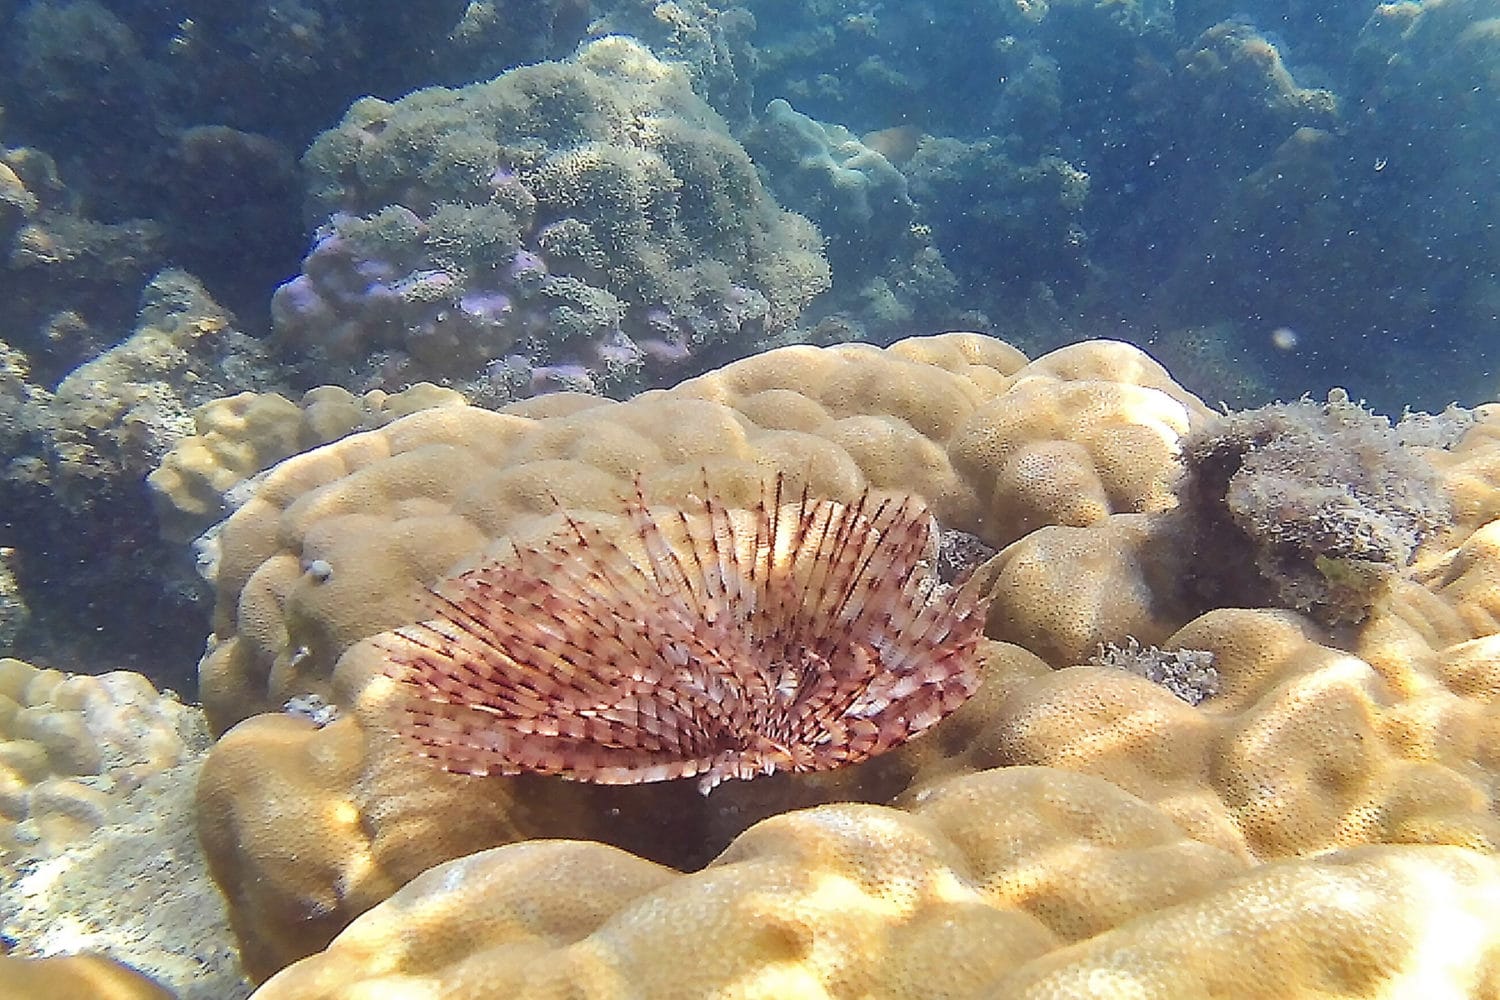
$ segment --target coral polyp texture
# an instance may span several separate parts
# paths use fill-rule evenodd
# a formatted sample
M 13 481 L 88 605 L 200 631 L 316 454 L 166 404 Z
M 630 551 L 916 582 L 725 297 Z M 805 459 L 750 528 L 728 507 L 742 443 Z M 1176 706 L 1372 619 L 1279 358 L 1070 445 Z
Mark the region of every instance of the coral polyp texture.
M 599 844 L 543 842 L 507 846 L 469 856 L 427 872 L 352 925 L 327 951 L 287 969 L 257 992 L 257 1000 L 320 1000 L 399 993 L 411 981 L 434 982 L 449 1000 L 615 996 L 1017 999 L 1222 996 L 1239 998 L 1399 996 L 1420 982 L 1444 996 L 1490 996 L 1498 943 L 1486 912 L 1500 892 L 1500 868 L 1492 857 L 1453 847 L 1369 847 L 1256 866 L 1186 836 L 1158 810 L 1100 779 L 1046 768 L 1006 768 L 934 782 L 897 808 L 845 803 L 778 816 L 756 825 L 700 873 L 680 874 Z
M 1422 522 L 1355 624 L 1309 617 L 1273 588 L 1239 590 L 1245 540 L 1210 528 L 1249 508 L 1227 478 L 1191 474 L 1220 419 L 1143 353 L 1117 342 L 1080 343 L 1032 360 L 990 337 L 951 334 L 890 345 L 778 348 L 623 403 L 565 392 L 489 411 L 466 405 L 423 411 L 293 457 L 270 470 L 223 528 L 215 640 L 201 666 L 202 694 L 218 738 L 197 785 L 198 829 L 252 975 L 260 980 L 333 943 L 263 988 L 269 998 L 353 995 L 420 979 L 445 996 L 670 995 L 873 997 L 1303 995 L 1400 995 L 1418 981 L 1453 996 L 1490 994 L 1500 953 L 1487 913 L 1498 892 L 1500 701 L 1500 412 L 1485 407 L 1444 434 L 1378 433 L 1354 470 L 1339 446 L 1299 451 L 1308 477 L 1334 499 L 1407 474 L 1433 486 L 1452 522 Z M 779 471 L 790 496 L 851 508 L 863 496 L 919 496 L 945 533 L 966 532 L 999 550 L 971 579 L 989 605 L 975 651 L 976 693 L 925 732 L 880 755 L 833 769 L 722 782 L 704 797 L 689 780 L 607 785 L 527 773 L 474 778 L 433 767 L 400 736 L 400 693 L 378 636 L 434 617 L 414 594 L 567 536 L 570 519 L 616 544 L 649 576 L 652 564 L 632 520 L 636 482 L 675 557 L 690 560 L 687 538 L 664 511 L 707 525 L 701 497 L 748 518 Z M 313 694 L 340 710 L 334 720 L 280 710 Z M 1342 554 L 1314 533 L 1304 539 L 1312 567 Z M 621 628 L 650 619 L 643 594 Z
M 206 403 L 192 413 L 196 432 L 177 441 L 147 478 L 164 537 L 174 541 L 190 541 L 221 520 L 233 509 L 237 492 L 247 480 L 289 456 L 358 431 L 371 429 L 423 408 L 464 404 L 462 395 L 453 390 L 419 382 L 396 394 L 373 389 L 358 398 L 338 386 L 323 386 L 306 392 L 297 403 L 277 393 L 243 392 Z
M 692 91 L 687 71 L 622 36 L 590 42 L 572 59 L 523 67 L 460 90 L 429 88 L 392 103 L 367 98 L 353 105 L 340 126 L 317 138 L 303 160 L 311 182 L 310 213 L 322 222 L 301 274 L 278 289 L 272 304 L 277 331 L 312 380 L 340 377 L 357 389 L 424 379 L 453 382 L 473 399 L 512 398 L 555 387 L 621 392 L 696 371 L 756 338 L 784 330 L 830 279 L 816 230 L 805 218 L 781 210 L 721 118 Z
M 867 490 L 920 495 L 940 523 L 1002 545 L 1043 524 L 1087 525 L 1171 506 L 1178 439 L 1209 412 L 1142 353 L 1117 342 L 1082 345 L 1033 361 L 993 338 L 955 333 L 889 347 L 786 348 L 747 359 L 667 391 L 646 393 L 624 404 L 566 392 L 515 404 L 498 413 L 465 406 L 427 411 L 293 458 L 273 469 L 223 528 L 216 640 L 200 671 L 202 695 L 218 729 L 245 720 L 218 743 L 199 786 L 201 826 L 217 876 L 231 900 L 249 967 L 261 976 L 299 955 L 428 866 L 483 846 L 536 837 L 591 837 L 687 868 L 703 863 L 758 817 L 799 805 L 852 797 L 885 801 L 909 785 L 935 752 L 960 754 L 973 724 L 1011 684 L 1046 668 L 1018 646 L 980 644 L 991 680 L 934 731 L 869 761 L 836 770 L 726 783 L 705 799 L 687 781 L 607 787 L 524 775 L 476 780 L 441 772 L 403 746 L 393 725 L 383 653 L 369 638 L 429 616 L 412 594 L 446 576 L 557 533 L 561 511 L 623 539 L 631 533 L 623 507 L 636 479 L 655 504 L 680 507 L 707 489 L 728 508 L 753 509 L 770 474 L 785 469 L 788 490 L 848 506 Z M 1053 594 L 1007 596 L 1003 618 L 1024 632 L 1052 612 Z M 343 717 L 327 726 L 278 713 L 289 701 L 311 693 L 343 708 Z M 1086 655 L 1116 634 L 1088 625 L 1089 607 L 1064 603 Z M 1090 568 L 1090 595 L 1095 574 L 1126 599 L 1140 589 L 1126 570 L 1104 575 Z M 1132 609 L 1126 631 L 1155 642 Z M 283 867 L 290 846 L 300 861 Z M 262 878 L 273 867 L 289 878 Z
M 9 657 L 0 659 L 0 871 L 11 875 L 19 864 L 50 856 L 85 839 L 117 816 L 132 791 L 145 779 L 176 766 L 207 742 L 200 718 L 170 694 L 160 694 L 144 676 L 120 670 L 100 675 L 69 675 Z
M 515 547 L 513 561 L 489 563 L 444 582 L 429 594 L 435 617 L 376 640 L 390 658 L 390 674 L 404 687 L 401 728 L 448 771 L 476 775 L 536 772 L 613 785 L 696 776 L 704 795 L 726 778 L 826 770 L 878 755 L 931 727 L 969 697 L 977 686 L 977 647 L 984 611 L 970 590 L 935 596 L 933 518 L 918 499 L 862 495 L 852 504 L 785 496 L 780 476 L 749 510 L 729 509 L 705 491 L 695 510 L 652 509 L 640 494 L 625 509 L 632 532 L 617 543 L 601 527 L 568 516 L 563 534 L 538 546 Z

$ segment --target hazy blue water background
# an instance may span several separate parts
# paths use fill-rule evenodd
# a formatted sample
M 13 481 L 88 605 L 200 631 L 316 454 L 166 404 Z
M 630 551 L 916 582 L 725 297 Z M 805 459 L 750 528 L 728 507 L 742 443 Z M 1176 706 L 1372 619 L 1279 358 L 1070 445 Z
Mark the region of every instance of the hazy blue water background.
M 831 285 L 769 336 L 752 283 L 707 284 L 689 316 L 619 291 L 627 333 L 657 322 L 717 340 L 713 349 L 605 390 L 665 382 L 776 342 L 874 340 L 959 328 L 993 333 L 1033 353 L 1085 337 L 1117 336 L 1144 346 L 1206 400 L 1240 406 L 1343 386 L 1386 413 L 1492 399 L 1500 290 L 1496 150 L 1500 143 L 1500 5 L 1493 0 L 1429 0 L 1423 4 L 1008 0 L 982 3 L 684 2 L 405 3 L 0 1 L 0 178 L 0 338 L 7 347 L 1 537 L 22 589 L 35 596 L 29 643 L 84 666 L 91 650 L 146 667 L 187 689 L 207 615 L 202 593 L 121 581 L 168 576 L 142 477 L 187 425 L 190 407 L 215 394 L 340 382 L 357 391 L 431 377 L 482 395 L 518 362 L 537 387 L 588 372 L 584 361 L 497 353 L 459 372 L 415 363 L 426 312 L 398 315 L 381 342 L 337 359 L 312 342 L 273 323 L 273 291 L 316 266 L 316 249 L 341 211 L 326 198 L 330 178 L 301 157 L 364 94 L 394 100 L 426 85 L 462 86 L 541 59 L 566 57 L 590 35 L 627 32 L 685 68 L 732 143 L 749 153 L 767 195 L 818 226 Z M 171 403 L 126 420 L 86 388 L 114 376 L 76 373 L 139 327 L 141 305 L 169 313 L 200 292 L 212 298 L 191 306 L 244 338 L 211 359 L 212 378 L 151 387 Z M 503 314 L 514 296 L 481 287 L 467 302 Z M 191 274 L 203 287 L 146 285 L 166 267 Z M 359 265 L 430 277 L 421 263 L 359 260 Z M 344 189 L 398 208 L 369 184 Z

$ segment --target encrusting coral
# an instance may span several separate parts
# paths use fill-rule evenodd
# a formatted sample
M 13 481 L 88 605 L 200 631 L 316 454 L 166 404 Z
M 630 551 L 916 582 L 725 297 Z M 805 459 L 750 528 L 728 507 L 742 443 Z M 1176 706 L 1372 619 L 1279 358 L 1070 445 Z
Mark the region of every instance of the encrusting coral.
M 179 997 L 183 1000 L 231 1000 L 248 992 L 239 971 L 223 901 L 213 890 L 193 827 L 193 786 L 210 741 L 201 710 L 182 704 L 171 692 L 158 693 L 147 678 L 127 671 L 71 675 L 0 657 L 0 934 L 7 943 L 0 967 L 0 997 L 136 996 L 125 987 L 136 978 L 112 969 L 107 959 L 121 960 L 161 984 L 139 995 Z M 98 957 L 69 963 L 48 957 L 82 953 Z M 122 993 L 109 992 L 118 975 Z
M 203 698 L 220 737 L 198 785 L 199 829 L 253 975 L 262 978 L 316 949 L 373 906 L 324 956 L 285 972 L 266 996 L 332 996 L 387 975 L 430 976 L 457 997 L 466 989 L 635 991 L 739 995 L 1017 995 L 1095 976 L 1169 994 L 1221 989 L 1291 996 L 1335 974 L 1359 997 L 1426 980 L 1464 996 L 1494 982 L 1496 940 L 1473 919 L 1496 893 L 1500 733 L 1494 723 L 1493 633 L 1500 628 L 1500 432 L 1487 409 L 1457 442 L 1415 448 L 1451 496 L 1454 526 L 1428 535 L 1359 624 L 1334 630 L 1285 608 L 1204 607 L 1186 572 L 1210 563 L 1213 537 L 1186 531 L 1176 501 L 1188 437 L 1214 417 L 1141 352 L 1109 341 L 1075 345 L 1031 362 L 989 338 L 953 333 L 890 346 L 778 349 L 624 404 L 564 393 L 489 412 L 463 406 L 423 412 L 282 462 L 224 527 L 216 644 L 202 664 Z M 846 506 L 864 494 L 921 496 L 941 525 L 1002 547 L 972 582 L 990 600 L 974 696 L 916 740 L 839 770 L 726 782 L 701 797 L 690 781 L 606 786 L 531 774 L 479 778 L 440 772 L 401 741 L 388 655 L 374 637 L 430 616 L 412 594 L 559 536 L 569 519 L 627 545 L 636 482 L 655 510 L 750 510 L 777 469 L 792 493 Z M 1210 660 L 1218 682 L 1195 706 L 1144 676 L 1086 661 L 1129 640 Z M 1477 928 L 1441 953 L 1424 909 L 1439 896 L 1453 925 Z M 331 723 L 276 713 L 289 700 L 314 693 L 342 710 Z M 604 841 L 614 847 L 517 843 L 552 838 Z M 704 960 L 680 961 L 687 933 Z M 1235 934 L 1242 920 L 1275 932 Z M 466 891 L 498 892 L 493 908 Z
M 199 786 L 201 827 L 218 879 L 230 896 L 251 969 L 270 972 L 431 864 L 485 845 L 545 835 L 604 838 L 682 865 L 700 864 L 757 817 L 797 804 L 851 796 L 885 799 L 908 785 L 926 739 L 851 769 L 722 785 L 705 801 L 681 782 L 607 789 L 523 776 L 480 780 L 442 774 L 400 746 L 379 697 L 384 660 L 366 638 L 424 617 L 412 594 L 426 584 L 558 531 L 561 513 L 586 513 L 615 538 L 629 532 L 620 510 L 637 477 L 655 504 L 680 504 L 709 484 L 726 507 L 752 508 L 769 471 L 786 470 L 788 490 L 849 504 L 867 488 L 921 495 L 942 525 L 1007 540 L 1054 502 L 1031 481 L 979 476 L 979 491 L 950 462 L 946 450 L 1008 387 L 1039 396 L 1039 385 L 1093 385 L 1098 392 L 1080 413 L 1055 409 L 973 440 L 968 452 L 1025 460 L 1031 439 L 1064 438 L 1090 458 L 1068 472 L 1111 510 L 1144 510 L 1170 501 L 1175 437 L 1201 407 L 1144 355 L 1121 344 L 1100 344 L 1027 363 L 1018 351 L 990 338 L 960 333 L 891 347 L 789 348 L 752 358 L 679 387 L 621 404 L 563 393 L 490 412 L 468 408 L 427 411 L 288 461 L 271 472 L 223 529 L 218 638 L 200 673 L 205 704 L 218 729 L 312 693 L 344 708 L 344 718 L 320 728 L 307 719 L 263 714 L 220 739 Z M 1026 676 L 1044 668 L 1013 646 L 986 652 Z M 944 728 L 958 734 L 986 711 L 984 698 L 960 708 Z M 652 819 L 665 810 L 678 817 L 667 830 Z M 281 860 L 292 843 L 300 862 L 288 869 Z M 275 879 L 261 877 L 263 863 L 283 871 Z M 1111 636 L 1090 635 L 1088 650 Z
M 169 693 L 159 694 L 147 678 L 132 672 L 116 671 L 96 676 L 39 668 L 15 658 L 0 657 L 0 871 L 13 872 L 19 861 L 49 856 L 83 839 L 113 819 L 127 797 L 145 779 L 180 764 L 205 742 L 201 719 Z
M 0 956 L 0 1000 L 33 1000 L 44 997 L 87 997 L 91 1000 L 176 1000 L 173 993 L 145 976 L 119 963 L 94 955 L 75 955 L 70 957 L 33 960 Z
M 207 402 L 192 412 L 197 431 L 177 441 L 147 477 L 164 536 L 175 541 L 191 540 L 226 516 L 233 504 L 232 494 L 247 480 L 287 457 L 359 431 L 372 429 L 420 409 L 465 403 L 461 393 L 422 382 L 395 393 L 372 390 L 357 397 L 338 386 L 323 386 L 307 391 L 297 403 L 278 393 L 244 392 Z
M 1489 995 L 1500 953 L 1486 913 L 1500 898 L 1500 864 L 1477 852 L 1445 847 L 1371 847 L 1257 866 L 1190 838 L 1156 809 L 1104 781 L 1053 769 L 1021 767 L 952 778 L 925 787 L 898 809 L 856 804 L 829 805 L 768 819 L 747 832 L 706 869 L 686 876 L 598 844 L 539 842 L 497 848 L 438 866 L 353 924 L 328 950 L 279 974 L 256 995 L 263 1000 L 317 1000 L 399 989 L 414 980 L 437 983 L 450 1000 L 632 995 L 631 987 L 661 997 L 1013 997 L 1228 996 L 1264 999 L 1308 994 L 1313 984 L 1332 983 L 1331 996 L 1399 995 L 1409 984 L 1428 983 L 1444 995 Z M 690 962 L 680 952 L 686 941 L 698 942 Z M 1451 929 L 1445 946 L 1432 943 L 1442 927 Z

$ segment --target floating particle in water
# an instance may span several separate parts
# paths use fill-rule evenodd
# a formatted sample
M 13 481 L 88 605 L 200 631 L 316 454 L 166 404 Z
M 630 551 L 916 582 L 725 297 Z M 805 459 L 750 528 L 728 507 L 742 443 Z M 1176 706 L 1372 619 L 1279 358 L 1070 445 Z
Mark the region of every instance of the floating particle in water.
M 1278 350 L 1289 353 L 1297 349 L 1299 341 L 1299 334 L 1291 328 L 1286 326 L 1280 326 L 1270 332 L 1270 341 L 1272 346 Z

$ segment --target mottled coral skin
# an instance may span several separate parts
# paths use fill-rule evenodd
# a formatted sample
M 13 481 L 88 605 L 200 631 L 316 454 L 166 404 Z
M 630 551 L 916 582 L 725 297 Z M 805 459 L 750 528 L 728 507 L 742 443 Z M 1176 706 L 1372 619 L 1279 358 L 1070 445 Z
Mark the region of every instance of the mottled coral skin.
M 1177 473 L 1170 435 L 1203 408 L 1134 348 L 1108 342 L 1062 350 L 1028 365 L 1015 349 L 979 335 L 956 334 L 901 342 L 892 347 L 788 348 L 751 358 L 668 390 L 619 404 L 566 394 L 493 412 L 464 408 L 421 414 L 284 463 L 225 527 L 216 631 L 225 640 L 203 663 L 204 704 L 220 728 L 257 711 L 275 710 L 310 684 L 325 694 L 335 659 L 358 639 L 409 620 L 411 592 L 481 555 L 486 542 L 538 530 L 556 508 L 618 512 L 638 474 L 645 492 L 666 502 L 701 490 L 705 474 L 729 504 L 752 504 L 766 470 L 784 470 L 790 489 L 809 479 L 815 495 L 852 501 L 864 487 L 915 492 L 927 501 L 941 523 L 1004 544 L 1049 510 L 1050 484 L 1024 481 L 1003 490 L 989 487 L 987 463 L 1001 464 L 1007 451 L 987 443 L 1010 391 L 1029 406 L 1037 386 L 1055 385 L 1075 402 L 1006 433 L 1009 441 L 1068 439 L 1080 446 L 1069 474 L 1106 500 L 1092 515 L 1161 508 Z M 305 561 L 331 562 L 335 574 L 325 584 L 302 578 Z M 1148 447 L 1142 447 L 1138 422 L 1149 419 Z
M 326 386 L 307 391 L 297 403 L 277 393 L 244 392 L 207 402 L 192 413 L 196 432 L 178 440 L 147 479 L 164 536 L 178 542 L 192 540 L 230 513 L 232 491 L 252 476 L 297 453 L 429 407 L 465 404 L 459 392 L 420 382 L 396 394 L 373 390 L 357 397 L 337 386 Z
M 207 744 L 200 724 L 172 693 L 160 694 L 145 676 L 125 671 L 73 675 L 0 656 L 0 871 L 8 876 L 30 863 L 60 854 L 67 847 L 85 842 L 100 827 L 118 821 L 121 804 L 140 782 L 177 765 Z
M 1068 981 L 1091 970 L 1189 995 L 1245 964 L 1265 969 L 1265 954 L 1228 929 L 1194 940 L 1192 922 L 1268 921 L 1278 942 L 1297 936 L 1295 909 L 1251 906 L 1266 890 L 1302 904 L 1338 886 L 1401 902 L 1324 915 L 1319 952 L 1303 951 L 1258 979 L 1289 996 L 1324 974 L 1321 955 L 1345 955 L 1363 982 L 1435 973 L 1418 909 L 1423 878 L 1454 887 L 1449 915 L 1468 922 L 1493 882 L 1500 730 L 1492 720 L 1491 634 L 1500 618 L 1500 547 L 1488 520 L 1496 438 L 1488 417 L 1434 462 L 1458 489 L 1458 528 L 1420 551 L 1411 572 L 1358 630 L 1333 635 L 1287 611 L 1223 608 L 1196 615 L 1179 593 L 1171 492 L 1181 440 L 1208 412 L 1139 351 L 1106 342 L 1077 345 L 1031 362 L 991 339 L 958 334 L 875 347 L 783 348 L 623 405 L 564 393 L 491 413 L 462 408 L 419 414 L 282 463 L 226 528 L 216 650 L 203 662 L 204 696 L 219 727 L 309 689 L 327 695 L 351 717 L 321 730 L 270 715 L 245 719 L 220 742 L 205 767 L 203 835 L 256 976 L 267 976 L 432 864 L 501 843 L 555 836 L 602 840 L 685 871 L 731 843 L 723 862 L 671 883 L 647 904 L 599 898 L 567 941 L 470 959 L 539 992 L 608 973 L 645 990 L 670 973 L 836 996 L 903 995 L 901 983 L 939 983 L 938 996 L 1023 995 L 1022 984 Z M 718 788 L 702 805 L 690 783 L 603 789 L 568 782 L 443 776 L 400 752 L 386 724 L 373 632 L 411 619 L 410 589 L 551 530 L 557 505 L 607 524 L 638 474 L 653 497 L 687 496 L 708 482 L 730 504 L 751 501 L 769 469 L 806 477 L 817 494 L 845 498 L 867 487 L 917 491 L 944 523 L 1008 545 L 980 573 L 993 610 L 980 692 L 930 733 L 887 756 L 823 776 L 777 777 Z M 1023 840 L 1007 903 L 974 898 L 976 846 L 1030 821 L 1046 836 L 1109 836 L 1131 815 L 1172 837 L 1090 875 L 1090 856 Z M 1136 675 L 1082 664 L 1098 644 L 1126 639 L 1213 651 L 1221 689 L 1195 708 Z M 925 799 L 968 771 L 976 782 L 954 811 L 973 831 L 934 834 Z M 1454 956 L 1455 992 L 1484 981 L 1492 947 L 1480 936 Z M 661 958 L 675 926 L 716 942 L 700 966 Z M 1053 475 L 1001 475 L 1017 454 L 1039 454 L 1089 505 L 1052 486 Z M 442 965 L 399 948 L 383 970 L 447 976 Z M 825 821 L 864 847 L 865 862 L 821 848 Z M 849 800 L 905 804 L 914 814 L 850 806 L 782 816 L 795 808 Z M 765 916 L 782 929 L 773 939 L 714 934 Z M 1025 947 L 996 956 L 977 946 L 1008 926 Z M 327 957 L 326 982 L 354 982 L 337 946 Z M 1081 811 L 1056 806 L 1076 781 L 1091 782 Z M 939 909 L 912 908 L 924 884 L 944 887 Z M 321 584 L 304 576 L 304 560 L 325 559 L 334 574 Z M 629 859 L 621 876 L 657 879 L 660 870 Z M 319 912 L 318 935 L 298 935 L 296 915 Z M 341 748 L 341 772 L 304 771 Z M 917 837 L 892 855 L 878 847 L 886 834 Z M 759 851 L 782 858 L 760 882 Z M 1378 956 L 1354 947 L 1365 938 L 1385 942 Z M 1004 785 L 1032 774 L 1041 791 Z
M 257 711 L 275 711 L 292 696 L 313 691 L 354 709 L 360 727 L 377 726 L 379 658 L 360 640 L 417 618 L 416 588 L 550 528 L 560 499 L 575 512 L 617 512 L 638 474 L 647 494 L 665 501 L 701 491 L 706 476 L 726 504 L 752 503 L 768 470 L 784 469 L 792 489 L 808 477 L 815 495 L 851 499 L 866 487 L 918 492 L 944 525 L 1004 537 L 1006 494 L 987 510 L 947 453 L 984 401 L 1004 393 L 1019 376 L 1098 384 L 1101 429 L 1120 421 L 1111 383 L 1094 376 L 1120 364 L 1168 387 L 1143 356 L 1118 344 L 1073 348 L 1029 366 L 1017 351 L 988 337 L 955 334 L 902 342 L 892 347 L 788 348 L 742 361 L 679 387 L 620 404 L 565 393 L 515 405 L 500 413 L 463 408 L 422 413 L 282 463 L 225 526 L 216 618 L 220 640 L 200 670 L 205 706 L 221 730 Z M 974 733 L 972 717 L 1007 685 L 995 680 L 929 738 L 865 771 L 798 783 L 765 778 L 739 790 L 718 789 L 703 809 L 691 787 L 662 791 L 683 823 L 665 833 L 641 795 L 624 800 L 545 783 L 546 796 L 517 811 L 524 785 L 509 779 L 464 782 L 392 753 L 386 736 L 370 739 L 358 781 L 331 778 L 291 791 L 274 761 L 315 750 L 342 729 L 286 731 L 270 718 L 249 719 L 220 744 L 208 763 L 204 787 L 217 789 L 203 828 L 220 882 L 228 889 L 253 968 L 263 975 L 318 942 L 292 934 L 284 920 L 311 899 L 333 901 L 342 920 L 367 907 L 374 885 L 398 882 L 469 849 L 525 836 L 590 834 L 682 864 L 697 864 L 758 816 L 843 795 L 885 800 L 909 784 L 931 747 L 961 755 Z M 369 837 L 357 853 L 334 847 L 345 834 L 296 823 L 302 862 L 272 881 L 259 876 L 290 828 L 277 818 L 294 801 L 318 802 L 328 796 L 351 803 Z M 990 672 L 997 678 L 1027 677 L 1046 669 L 1033 655 L 1002 646 L 1006 666 Z M 1109 432 L 1089 440 L 1100 467 L 1119 464 Z M 1176 475 L 1168 450 L 1159 450 L 1158 484 Z M 331 578 L 318 582 L 304 568 L 320 558 L 333 568 Z M 435 814 L 445 818 L 440 842 L 419 833 Z M 248 785 L 238 777 L 254 760 L 263 779 Z M 1132 510 L 1149 505 L 1145 495 L 1121 497 Z M 601 829 L 591 825 L 612 809 L 621 811 Z M 1037 433 L 1072 426 L 1060 416 Z M 309 804 L 301 816 L 330 815 Z
M 0 955 L 0 1000 L 35 1000 L 39 998 L 86 997 L 92 1000 L 175 1000 L 172 992 L 143 975 L 113 960 L 97 955 L 85 954 L 36 960 Z
M 543 842 L 496 848 L 435 868 L 354 923 L 327 951 L 283 971 L 256 995 L 265 1000 L 325 1000 L 393 988 L 420 976 L 454 1000 L 505 997 L 591 996 L 910 998 L 1189 996 L 1283 997 L 1305 995 L 1331 980 L 1341 996 L 1395 995 L 1381 990 L 1419 982 L 1448 995 L 1490 995 L 1500 960 L 1500 941 L 1487 914 L 1500 899 L 1500 867 L 1492 857 L 1464 849 L 1372 847 L 1252 868 L 1233 855 L 1189 838 L 1161 812 L 1098 779 L 1042 768 L 1011 768 L 937 782 L 911 797 L 903 810 L 846 803 L 778 816 L 752 827 L 702 872 L 683 876 L 598 844 Z

